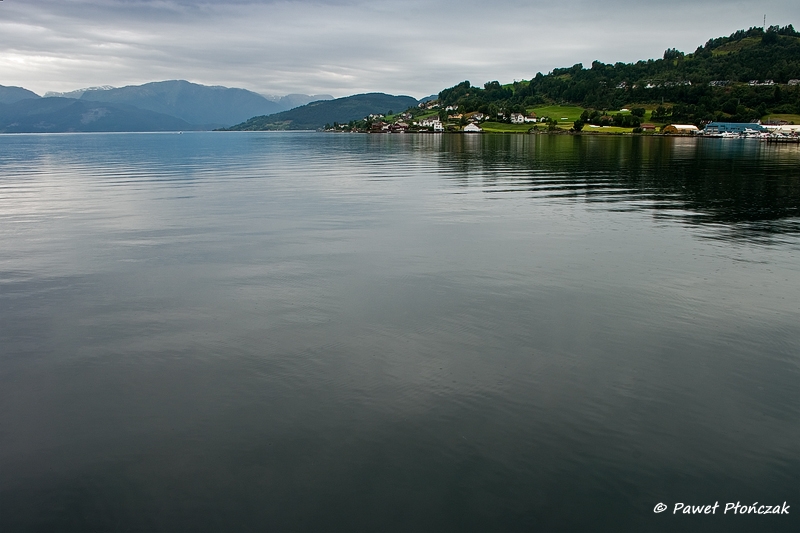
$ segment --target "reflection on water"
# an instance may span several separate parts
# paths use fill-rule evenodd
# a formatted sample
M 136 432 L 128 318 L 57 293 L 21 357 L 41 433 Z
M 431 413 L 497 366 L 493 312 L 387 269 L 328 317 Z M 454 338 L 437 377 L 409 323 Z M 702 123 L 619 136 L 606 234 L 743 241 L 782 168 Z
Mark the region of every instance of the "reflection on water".
M 437 172 L 457 187 L 477 187 L 492 194 L 526 194 L 533 198 L 561 199 L 601 203 L 612 209 L 652 209 L 654 216 L 673 218 L 693 224 L 718 224 L 728 238 L 759 238 L 775 233 L 797 233 L 800 219 L 800 146 L 778 145 L 746 140 L 594 136 L 468 135 L 398 135 L 361 138 L 325 138 L 303 147 L 291 146 L 303 162 L 322 163 L 320 151 L 337 150 L 337 161 L 366 163 L 373 170 L 385 162 L 374 157 L 386 158 L 399 169 L 428 170 L 435 163 Z M 110 142 L 113 152 L 90 152 L 91 166 L 102 165 L 126 178 L 112 183 L 120 185 L 149 178 L 131 164 L 146 165 L 159 184 L 184 185 L 208 175 L 233 177 L 237 171 L 252 170 L 254 153 L 245 161 L 235 149 L 200 153 L 192 143 L 169 143 L 170 156 L 165 158 L 163 140 L 140 134 L 133 145 L 123 136 Z M 5 150 L 0 166 L 5 176 L 29 180 L 33 174 L 71 168 L 78 173 L 85 164 L 86 150 L 106 149 L 110 139 L 89 135 L 53 147 L 52 137 L 4 138 Z M 246 140 L 248 147 L 257 146 L 260 163 L 295 143 L 294 139 L 267 138 Z M 385 169 L 380 168 L 373 179 L 380 179 Z M 231 140 L 225 139 L 224 145 L 232 149 Z
M 453 178 L 468 186 L 471 180 L 491 193 L 528 193 L 534 197 L 562 198 L 609 204 L 609 208 L 653 210 L 657 217 L 671 217 L 695 224 L 721 225 L 719 236 L 725 238 L 753 238 L 769 242 L 769 234 L 797 233 L 800 228 L 800 149 L 794 145 L 774 145 L 753 141 L 686 138 L 627 138 L 592 136 L 569 137 L 557 136 L 440 136 L 434 140 L 442 153 L 440 164 L 444 171 L 453 173 Z
M 678 516 L 652 513 L 656 503 L 796 502 L 800 457 L 800 309 L 798 147 L 735 140 L 626 137 L 190 133 L 186 134 L 0 135 L 0 531 L 321 531 L 797 531 L 797 516 Z

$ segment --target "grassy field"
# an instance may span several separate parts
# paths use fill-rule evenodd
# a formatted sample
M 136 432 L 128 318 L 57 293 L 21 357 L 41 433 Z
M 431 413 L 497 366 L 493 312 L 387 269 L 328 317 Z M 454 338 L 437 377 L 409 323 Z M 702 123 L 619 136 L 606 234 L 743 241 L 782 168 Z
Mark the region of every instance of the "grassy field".
M 512 124 L 487 121 L 478 125 L 486 132 L 502 132 L 525 133 L 529 131 L 533 124 Z M 540 128 L 544 128 L 546 126 L 540 126 Z
M 711 51 L 713 56 L 721 56 L 740 51 L 745 48 L 757 45 L 761 42 L 761 37 L 747 37 L 742 40 L 728 43 L 717 48 Z
M 800 124 L 800 115 L 796 114 L 772 114 L 762 118 L 762 122 L 769 120 L 780 120 L 789 122 L 791 124 Z
M 539 117 L 547 116 L 560 122 L 569 122 L 571 126 L 574 121 L 580 118 L 580 116 L 584 110 L 583 108 L 576 106 L 548 106 L 544 107 L 531 108 L 527 109 L 527 113 L 534 112 Z
M 479 125 L 485 132 L 494 133 L 524 133 L 529 131 L 535 124 L 513 124 L 493 122 L 485 122 Z M 596 127 L 586 124 L 583 129 L 584 133 L 604 133 L 609 134 L 628 133 L 632 133 L 632 128 L 626 128 L 610 126 L 603 127 L 597 126 Z M 557 129 L 564 130 L 569 130 L 573 126 L 572 122 L 560 122 Z M 538 127 L 539 131 L 547 131 L 547 126 L 539 123 Z
M 535 112 L 540 117 L 545 116 L 558 120 L 560 126 L 564 123 L 569 123 L 569 127 L 572 127 L 572 123 L 579 119 L 585 108 L 574 106 L 548 106 L 528 109 L 528 112 Z M 642 107 L 649 110 L 655 109 L 658 105 L 649 106 L 640 104 L 626 106 L 626 110 L 635 107 Z M 612 116 L 618 113 L 625 115 L 630 114 L 630 111 L 613 110 L 607 110 L 607 114 Z
M 593 126 L 588 124 L 584 126 L 582 131 L 586 133 L 593 133 L 591 132 L 600 133 L 631 133 L 633 128 L 627 128 L 611 126 Z
M 432 109 L 434 110 L 429 110 L 422 113 L 416 116 L 415 115 L 415 119 L 423 119 L 430 118 L 436 116 L 438 116 L 439 113 L 439 109 Z
M 570 130 L 573 126 L 573 122 L 579 119 L 585 108 L 577 106 L 553 105 L 526 109 L 528 113 L 535 113 L 539 117 L 548 117 L 557 121 L 557 128 L 564 130 Z M 529 131 L 533 126 L 537 126 L 540 131 L 546 130 L 548 125 L 531 123 L 521 124 L 510 124 L 490 121 L 479 125 L 487 132 L 523 133 Z M 612 126 L 602 127 L 596 127 L 586 124 L 583 129 L 583 133 L 608 133 L 612 134 L 631 133 L 633 129 Z M 643 123 L 652 123 L 652 111 L 659 106 L 669 107 L 673 105 L 670 101 L 665 103 L 635 104 L 626 105 L 624 109 L 632 109 L 636 107 L 646 108 L 646 113 L 642 120 Z M 800 114 L 772 114 L 763 117 L 761 121 L 774 120 L 781 120 L 793 124 L 800 124 Z M 607 114 L 612 116 L 618 113 L 625 115 L 630 114 L 630 111 L 613 110 L 607 110 Z M 658 130 L 667 123 L 654 123 Z M 435 115 L 435 112 L 429 112 L 425 114 Z

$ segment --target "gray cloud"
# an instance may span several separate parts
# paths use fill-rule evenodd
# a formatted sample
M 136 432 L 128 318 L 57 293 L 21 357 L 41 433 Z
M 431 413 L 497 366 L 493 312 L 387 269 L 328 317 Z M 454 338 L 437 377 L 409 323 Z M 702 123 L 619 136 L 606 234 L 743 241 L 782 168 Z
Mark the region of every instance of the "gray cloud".
M 474 1 L 407 2 L 348 0 L 281 1 L 263 0 L 204 1 L 170 0 L 6 0 L 0 4 L 0 84 L 25 86 L 41 94 L 47 90 L 64 91 L 92 85 L 126 85 L 166 79 L 186 79 L 200 83 L 244 87 L 264 93 L 329 93 L 339 96 L 371 90 L 424 96 L 468 78 L 475 84 L 494 79 L 506 82 L 576 63 L 631 61 L 659 56 L 667 46 L 690 51 L 708 39 L 759 24 L 766 12 L 768 25 L 795 23 L 795 0 L 769 0 L 758 3 L 713 0 L 649 2 L 627 0 L 542 2 L 502 1 L 490 3 Z

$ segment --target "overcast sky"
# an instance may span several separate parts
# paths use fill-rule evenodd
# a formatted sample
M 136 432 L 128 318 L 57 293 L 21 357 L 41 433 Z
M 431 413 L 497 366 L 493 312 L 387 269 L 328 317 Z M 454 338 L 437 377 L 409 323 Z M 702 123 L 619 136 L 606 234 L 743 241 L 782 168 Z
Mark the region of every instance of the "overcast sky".
M 738 29 L 761 25 L 765 13 L 769 24 L 798 26 L 800 11 L 797 0 L 728 1 L 724 0 L 603 0 L 444 0 L 440 1 L 338 0 L 6 0 L 0 2 L 0 85 L 23 86 L 40 94 L 103 85 L 119 86 L 171 79 L 183 79 L 204 84 L 247 88 L 265 94 L 326 93 L 338 96 L 377 91 L 423 97 L 466 79 L 477 85 L 494 79 L 505 83 L 576 63 L 631 61 L 660 57 L 668 46 L 690 52 L 710 38 L 727 35 Z

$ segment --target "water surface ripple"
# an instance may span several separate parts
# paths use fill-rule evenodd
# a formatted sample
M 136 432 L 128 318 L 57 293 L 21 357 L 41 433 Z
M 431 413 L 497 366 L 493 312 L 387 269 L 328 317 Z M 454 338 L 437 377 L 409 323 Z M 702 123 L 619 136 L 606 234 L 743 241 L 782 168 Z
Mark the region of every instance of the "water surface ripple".
M 359 135 L 234 133 L 0 135 L 0 531 L 798 531 L 800 466 L 800 152 L 795 145 L 775 146 L 753 141 L 582 136 Z M 793 505 L 790 516 L 673 516 L 673 503 L 709 504 L 715 501 Z M 667 513 L 652 512 L 659 501 L 671 506 Z

